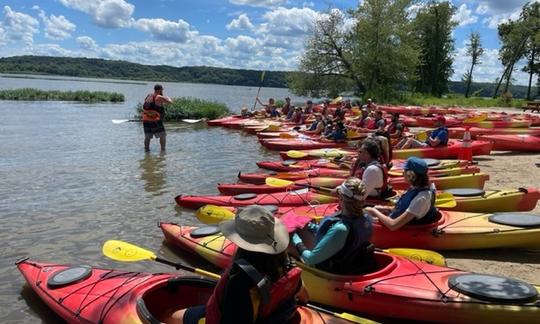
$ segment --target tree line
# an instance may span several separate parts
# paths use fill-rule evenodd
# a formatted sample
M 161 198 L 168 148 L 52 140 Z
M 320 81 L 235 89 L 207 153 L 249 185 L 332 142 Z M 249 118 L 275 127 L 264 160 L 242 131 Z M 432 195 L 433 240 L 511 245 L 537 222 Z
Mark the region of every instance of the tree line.
M 419 6 L 415 0 L 363 0 L 357 7 L 346 12 L 330 10 L 316 21 L 301 59 L 298 73 L 289 75 L 289 85 L 295 94 L 315 96 L 334 96 L 346 89 L 358 95 L 375 97 L 381 100 L 399 97 L 400 93 L 407 92 L 427 94 L 439 97 L 457 87 L 449 80 L 453 74 L 454 46 L 453 31 L 457 24 L 452 18 L 457 8 L 449 1 L 428 1 Z M 501 83 L 505 82 L 502 95 L 508 97 L 518 97 L 517 93 L 512 93 L 512 74 L 518 61 L 525 58 L 529 62 L 524 69 L 530 76 L 526 97 L 530 99 L 532 95 L 532 77 L 540 78 L 540 3 L 525 3 L 519 19 L 500 24 L 497 32 L 502 44 L 499 55 L 504 74 L 495 81 L 496 85 L 488 95 L 497 97 Z M 479 33 L 472 31 L 469 37 L 467 53 L 472 62 L 462 79 L 465 97 L 477 93 L 473 84 L 474 67 L 482 63 L 483 50 Z

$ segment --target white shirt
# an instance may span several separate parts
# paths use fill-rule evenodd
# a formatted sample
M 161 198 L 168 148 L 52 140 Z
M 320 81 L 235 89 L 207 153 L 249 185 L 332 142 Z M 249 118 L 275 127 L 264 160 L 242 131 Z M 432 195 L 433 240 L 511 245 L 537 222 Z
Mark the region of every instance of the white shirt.
M 376 161 L 371 161 L 367 166 L 364 171 L 362 176 L 362 180 L 366 186 L 366 190 L 367 196 L 372 197 L 376 197 L 380 196 L 380 191 L 376 189 L 382 188 L 384 184 L 384 177 L 381 168 L 377 166 L 378 162 Z
M 426 215 L 431 207 L 432 194 L 432 190 L 426 190 L 417 194 L 415 198 L 411 202 L 409 206 L 406 211 L 414 215 L 416 219 L 420 219 Z M 433 182 L 430 186 L 430 189 L 435 190 Z

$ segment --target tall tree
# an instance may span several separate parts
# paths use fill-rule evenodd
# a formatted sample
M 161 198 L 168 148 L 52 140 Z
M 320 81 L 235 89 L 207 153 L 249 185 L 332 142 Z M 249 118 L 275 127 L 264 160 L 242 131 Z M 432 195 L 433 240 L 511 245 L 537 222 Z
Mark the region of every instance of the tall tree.
M 532 81 L 534 74 L 539 75 L 540 73 L 539 55 L 540 51 L 540 4 L 536 2 L 524 8 L 524 21 L 531 36 L 528 38 L 525 49 L 525 57 L 528 62 L 523 68 L 522 70 L 529 73 L 529 77 L 527 93 L 527 100 L 531 100 L 531 93 Z
M 429 93 L 439 97 L 448 90 L 448 81 L 453 72 L 452 66 L 453 60 L 454 41 L 452 37 L 452 32 L 457 23 L 451 19 L 457 9 L 449 1 L 439 2 L 431 1 L 422 7 L 418 12 L 414 21 L 414 29 L 417 40 L 422 52 L 420 63 L 418 67 L 418 80 L 416 83 L 416 90 L 425 93 Z
M 475 66 L 481 64 L 481 58 L 484 52 L 484 50 L 481 44 L 480 34 L 477 32 L 472 32 L 469 37 L 469 42 L 467 45 L 467 55 L 471 57 L 471 65 L 469 71 L 464 74 L 463 79 L 466 84 L 465 97 L 469 97 L 470 88 L 472 81 L 473 70 Z
M 312 32 L 300 61 L 299 69 L 301 73 L 292 75 L 288 84 L 295 94 L 329 94 L 336 90 L 337 86 L 349 86 L 341 91 L 352 90 L 356 92 L 371 92 L 381 99 L 392 94 L 394 90 L 408 82 L 414 75 L 419 53 L 412 36 L 408 8 L 413 0 L 364 0 L 358 8 L 345 14 L 337 10 L 332 10 L 315 22 Z M 348 29 L 344 26 L 353 26 Z

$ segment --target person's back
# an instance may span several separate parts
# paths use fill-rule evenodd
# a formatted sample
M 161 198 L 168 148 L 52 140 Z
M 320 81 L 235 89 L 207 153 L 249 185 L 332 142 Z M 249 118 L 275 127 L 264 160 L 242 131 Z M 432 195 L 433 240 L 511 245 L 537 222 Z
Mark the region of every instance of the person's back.
M 163 87 L 157 83 L 154 87 L 154 93 L 148 94 L 145 99 L 143 105 L 142 117 L 143 121 L 143 127 L 145 136 L 144 143 L 144 148 L 147 153 L 150 149 L 150 142 L 153 137 L 159 138 L 160 142 L 161 150 L 164 151 L 166 146 L 166 131 L 163 122 L 165 115 L 164 103 L 173 103 L 170 98 L 163 95 Z

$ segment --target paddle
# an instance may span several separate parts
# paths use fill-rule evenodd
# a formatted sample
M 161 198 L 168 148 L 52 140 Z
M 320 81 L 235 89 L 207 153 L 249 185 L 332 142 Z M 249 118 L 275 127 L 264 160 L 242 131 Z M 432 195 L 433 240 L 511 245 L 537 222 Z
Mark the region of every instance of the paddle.
M 259 86 L 256 97 L 252 110 L 255 110 L 257 102 L 257 100 L 259 96 L 262 85 L 264 79 L 265 73 L 265 71 L 264 70 L 261 74 L 260 83 L 259 81 Z
M 214 273 L 182 264 L 173 262 L 168 260 L 157 257 L 153 252 L 129 243 L 117 240 L 109 240 L 104 243 L 102 251 L 104 255 L 116 261 L 129 262 L 133 262 L 145 260 L 150 260 L 169 265 L 175 267 L 177 270 L 180 269 L 192 272 L 219 280 L 220 276 Z
M 181 119 L 182 122 L 189 123 L 197 123 L 202 121 L 205 119 Z
M 213 205 L 206 205 L 199 208 L 195 213 L 196 218 L 200 221 L 205 224 L 216 224 L 222 221 L 226 220 L 230 220 L 234 218 L 235 214 L 230 210 L 219 206 Z
M 467 118 L 463 120 L 463 123 L 474 123 L 481 122 L 487 119 L 488 118 L 488 114 L 486 113 L 482 113 L 481 115 Z
M 340 96 L 339 96 L 335 98 L 329 103 L 333 104 L 336 104 L 342 101 L 344 99 Z
M 117 240 L 109 240 L 103 244 L 102 251 L 104 255 L 116 261 L 129 262 L 134 262 L 146 260 L 150 260 L 155 261 L 175 267 L 177 270 L 181 269 L 209 277 L 213 279 L 220 279 L 220 275 L 215 273 L 196 268 L 180 263 L 173 262 L 168 260 L 157 257 L 153 252 L 129 243 Z M 375 323 L 371 321 L 348 313 L 337 313 L 309 304 L 305 304 L 305 306 L 357 323 Z
M 422 142 L 425 142 L 427 140 L 428 136 L 428 132 L 427 131 L 423 131 L 416 134 L 416 139 Z
M 288 157 L 295 159 L 300 159 L 312 155 L 301 151 L 291 150 L 290 150 L 286 153 Z M 320 157 L 331 157 L 333 158 L 338 157 L 342 157 L 343 155 L 344 154 L 339 151 L 332 150 L 328 150 L 324 151 L 321 151 Z
M 117 124 L 119 124 L 127 122 L 139 122 L 143 120 L 133 119 L 124 119 L 120 120 L 116 119 L 114 119 L 113 118 L 112 123 Z

